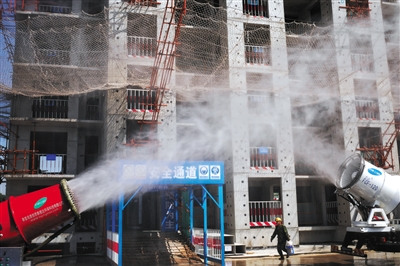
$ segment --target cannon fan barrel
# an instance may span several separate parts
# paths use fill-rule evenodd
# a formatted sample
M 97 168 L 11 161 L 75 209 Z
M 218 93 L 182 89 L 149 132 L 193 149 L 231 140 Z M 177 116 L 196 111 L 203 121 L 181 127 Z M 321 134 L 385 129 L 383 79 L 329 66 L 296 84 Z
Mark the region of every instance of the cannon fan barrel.
M 378 207 L 383 209 L 387 213 L 392 212 L 400 202 L 400 176 L 389 174 L 382 169 L 373 165 L 362 158 L 360 154 L 355 154 L 350 156 L 343 162 L 339 168 L 339 179 L 337 180 L 336 187 L 343 190 L 347 193 L 351 194 L 354 197 L 362 204 L 368 207 Z
M 30 242 L 38 236 L 57 226 L 74 218 L 79 218 L 80 214 L 76 203 L 65 179 L 63 179 L 60 183 L 46 188 L 14 197 L 12 196 L 7 200 L 0 203 L 0 246 L 4 247 L 9 246 L 15 246 Z

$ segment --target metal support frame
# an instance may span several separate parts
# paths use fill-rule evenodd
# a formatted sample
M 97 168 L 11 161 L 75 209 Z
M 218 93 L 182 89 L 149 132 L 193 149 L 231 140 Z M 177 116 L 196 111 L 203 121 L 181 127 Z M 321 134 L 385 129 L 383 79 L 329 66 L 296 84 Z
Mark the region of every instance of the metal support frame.
M 203 210 L 204 253 L 203 251 L 204 263 L 208 264 L 208 259 L 219 262 L 224 266 L 225 264 L 224 228 L 223 194 L 224 174 L 224 167 L 222 162 L 185 162 L 183 167 L 191 167 L 195 166 L 201 168 L 195 177 L 192 175 L 186 179 L 181 176 L 169 179 L 159 180 L 158 184 L 169 185 L 180 185 L 189 186 L 190 221 L 190 231 L 193 238 L 193 227 L 194 199 L 199 203 Z M 219 209 L 220 215 L 220 235 L 221 259 L 219 260 L 208 256 L 207 247 L 207 232 L 208 228 L 207 211 L 207 199 L 210 198 L 216 205 Z M 121 192 L 119 199 L 118 206 L 118 265 L 122 266 L 123 250 L 123 211 L 135 197 L 145 184 L 147 179 L 143 179 L 143 185 L 139 186 L 129 199 L 125 203 L 125 193 Z M 131 167 L 140 166 L 142 171 L 144 164 L 137 162 L 125 162 L 121 162 L 121 178 L 127 178 L 126 174 L 133 175 L 134 176 L 135 171 L 130 172 L 135 169 L 128 168 Z M 116 232 L 116 207 L 115 203 L 111 203 L 111 225 L 108 219 L 106 224 L 107 228 L 111 228 L 112 232 Z M 204 185 L 218 185 L 218 200 L 215 199 Z M 200 185 L 202 189 L 202 197 L 200 202 L 193 194 L 193 185 Z M 173 165 L 181 167 L 182 165 L 172 163 Z M 127 167 L 128 171 L 124 173 L 124 167 Z M 109 216 L 109 206 L 107 206 L 107 213 Z M 203 170 L 207 168 L 207 172 Z M 174 204 L 177 204 L 176 199 Z
M 201 184 L 202 190 L 202 197 L 200 201 L 194 196 L 192 187 L 190 190 L 190 222 L 191 234 L 193 238 L 192 230 L 194 226 L 193 224 L 194 204 L 195 200 L 202 207 L 203 211 L 203 236 L 204 234 L 203 249 L 204 263 L 208 265 L 208 245 L 207 247 L 208 239 L 207 235 L 208 229 L 208 223 L 207 216 L 208 218 L 207 207 L 207 198 L 209 197 L 216 205 L 219 209 L 220 219 L 220 232 L 221 244 L 220 242 L 221 248 L 221 265 L 225 265 L 224 227 L 223 198 L 223 185 L 218 185 L 218 201 L 214 199 L 214 197 L 210 194 L 205 186 Z

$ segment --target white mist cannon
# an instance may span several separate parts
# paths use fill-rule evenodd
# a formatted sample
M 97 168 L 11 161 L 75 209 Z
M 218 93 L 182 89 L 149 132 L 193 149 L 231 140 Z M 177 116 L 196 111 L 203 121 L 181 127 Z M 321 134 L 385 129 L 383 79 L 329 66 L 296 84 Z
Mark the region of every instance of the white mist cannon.
M 339 179 L 337 182 L 336 187 L 341 189 L 355 198 L 362 205 L 369 208 L 382 208 L 385 212 L 387 214 L 391 212 L 396 208 L 400 201 L 400 176 L 396 175 L 391 175 L 387 173 L 382 169 L 375 166 L 363 159 L 360 154 L 354 154 L 346 159 L 341 165 L 339 169 Z

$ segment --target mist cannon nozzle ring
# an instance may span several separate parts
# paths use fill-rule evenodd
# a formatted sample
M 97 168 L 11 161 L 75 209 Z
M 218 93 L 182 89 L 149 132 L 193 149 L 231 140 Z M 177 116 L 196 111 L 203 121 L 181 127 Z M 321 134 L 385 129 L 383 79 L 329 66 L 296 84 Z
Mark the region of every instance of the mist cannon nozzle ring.
M 69 188 L 68 184 L 66 179 L 62 179 L 60 183 L 61 189 L 63 192 L 69 204 L 72 211 L 77 218 L 80 219 L 80 215 L 79 210 L 73 196 L 73 194 Z
M 360 154 L 352 154 L 354 155 L 348 157 L 341 165 L 339 168 L 339 179 L 336 183 L 336 187 L 343 189 L 346 189 L 352 187 L 360 178 L 361 177 L 364 170 L 365 165 L 364 160 Z

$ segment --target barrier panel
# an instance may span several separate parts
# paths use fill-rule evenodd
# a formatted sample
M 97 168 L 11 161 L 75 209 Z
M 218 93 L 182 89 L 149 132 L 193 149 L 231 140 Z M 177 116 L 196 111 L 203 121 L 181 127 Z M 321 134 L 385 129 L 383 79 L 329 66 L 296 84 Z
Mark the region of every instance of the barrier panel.
M 216 229 L 208 229 L 207 232 L 207 256 L 209 257 L 217 260 L 221 260 L 222 255 L 221 242 L 221 231 Z M 192 239 L 192 243 L 195 248 L 195 252 L 200 255 L 204 255 L 204 237 L 203 228 L 194 228 L 193 231 Z

